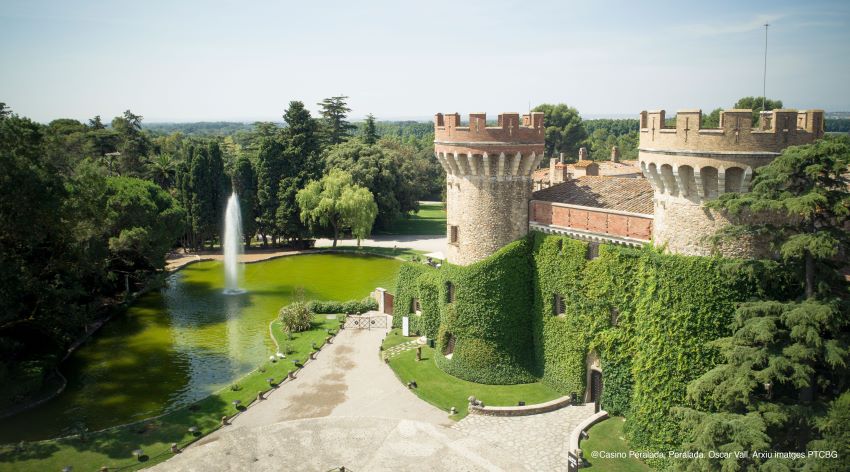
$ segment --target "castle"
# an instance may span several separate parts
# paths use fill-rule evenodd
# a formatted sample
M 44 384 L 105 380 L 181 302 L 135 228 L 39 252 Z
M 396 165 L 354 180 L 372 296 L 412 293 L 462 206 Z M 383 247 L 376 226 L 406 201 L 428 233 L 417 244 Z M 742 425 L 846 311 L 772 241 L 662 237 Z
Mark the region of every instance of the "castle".
M 796 111 L 783 109 L 763 112 L 757 128 L 753 126 L 752 110 L 729 110 L 721 112 L 719 129 L 701 129 L 701 110 L 679 110 L 673 127 L 665 127 L 665 111 L 640 112 L 639 157 L 634 166 L 619 162 L 618 152 L 614 148 L 608 172 L 581 155 L 578 164 L 563 164 L 563 157 L 550 159 L 549 169 L 536 169 L 544 156 L 545 131 L 541 112 L 521 116 L 516 113 L 500 113 L 496 127 L 487 126 L 485 113 L 470 113 L 468 124 L 463 127 L 458 113 L 435 116 L 435 155 L 447 174 L 447 210 L 448 262 L 466 265 L 483 259 L 531 230 L 564 235 L 596 243 L 612 243 L 637 246 L 651 242 L 673 253 L 692 255 L 720 254 L 733 257 L 756 257 L 765 249 L 757 240 L 742 238 L 734 241 L 714 242 L 710 238 L 731 221 L 726 214 L 705 208 L 702 204 L 727 192 L 747 192 L 755 169 L 769 163 L 788 146 L 810 143 L 823 136 L 823 110 Z

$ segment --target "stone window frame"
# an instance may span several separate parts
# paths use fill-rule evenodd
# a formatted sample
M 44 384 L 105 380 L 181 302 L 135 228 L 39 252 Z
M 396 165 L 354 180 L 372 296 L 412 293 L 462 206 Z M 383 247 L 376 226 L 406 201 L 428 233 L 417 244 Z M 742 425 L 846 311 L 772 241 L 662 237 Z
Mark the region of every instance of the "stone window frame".
M 564 297 L 557 293 L 552 293 L 552 315 L 556 317 L 566 317 L 566 305 Z
M 456 299 L 456 293 L 455 286 L 452 281 L 447 281 L 445 285 L 446 291 L 446 303 L 453 303 Z
M 459 225 L 449 225 L 448 234 L 449 232 L 448 244 L 457 245 L 459 244 Z

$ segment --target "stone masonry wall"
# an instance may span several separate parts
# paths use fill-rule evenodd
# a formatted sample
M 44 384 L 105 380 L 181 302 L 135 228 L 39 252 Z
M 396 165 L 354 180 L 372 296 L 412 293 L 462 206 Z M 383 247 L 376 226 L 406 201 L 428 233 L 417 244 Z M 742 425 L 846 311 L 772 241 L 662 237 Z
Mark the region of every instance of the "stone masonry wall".
M 531 183 L 529 178 L 518 177 L 510 180 L 497 180 L 495 176 L 488 178 L 450 178 L 447 182 L 447 225 L 458 227 L 458 244 L 449 243 L 447 256 L 450 262 L 466 265 L 485 258 L 507 244 L 525 235 L 528 229 L 528 206 L 517 202 L 528 202 L 531 196 Z

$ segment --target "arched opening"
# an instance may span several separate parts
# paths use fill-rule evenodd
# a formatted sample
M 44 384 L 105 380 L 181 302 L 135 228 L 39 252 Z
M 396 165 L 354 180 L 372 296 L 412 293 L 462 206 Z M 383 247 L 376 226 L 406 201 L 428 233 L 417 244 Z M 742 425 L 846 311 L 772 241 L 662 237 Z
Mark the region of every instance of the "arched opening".
M 744 169 L 737 167 L 732 167 L 725 170 L 725 192 L 740 192 L 742 187 L 743 180 L 744 174 Z
M 657 167 L 655 163 L 650 163 L 648 166 L 648 170 L 651 184 L 652 182 L 659 193 L 664 193 L 665 188 L 662 180 L 660 177 Z
M 701 168 L 700 174 L 705 197 L 708 198 L 715 198 L 718 194 L 718 170 L 714 167 L 709 166 Z
M 673 196 L 677 196 L 679 192 L 678 186 L 674 177 L 673 172 L 672 166 L 668 164 L 663 164 L 661 167 L 661 176 L 663 180 L 665 188 L 668 190 L 667 193 Z
M 682 165 L 677 168 L 677 170 L 681 184 L 680 192 L 682 196 L 691 196 L 695 194 L 695 181 L 693 168 L 688 165 Z

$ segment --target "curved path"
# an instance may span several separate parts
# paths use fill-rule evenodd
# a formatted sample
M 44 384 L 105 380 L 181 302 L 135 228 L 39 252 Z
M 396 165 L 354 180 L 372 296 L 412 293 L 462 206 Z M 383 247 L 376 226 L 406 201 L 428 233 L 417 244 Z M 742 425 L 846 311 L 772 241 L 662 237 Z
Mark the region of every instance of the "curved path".
M 393 235 L 391 236 L 375 236 L 374 238 L 361 240 L 361 246 L 390 248 L 397 247 L 424 251 L 428 253 L 446 253 L 446 237 L 431 235 Z M 173 253 L 168 256 L 166 262 L 166 270 L 171 271 L 176 270 L 190 263 L 207 260 L 223 260 L 223 254 L 219 251 L 209 251 L 205 250 L 186 254 Z M 277 248 L 270 248 L 254 247 L 239 258 L 243 262 L 256 262 L 283 256 L 309 253 L 312 251 L 284 250 Z M 333 241 L 328 239 L 317 239 L 315 247 L 324 249 L 332 247 Z M 358 241 L 347 239 L 340 239 L 337 246 L 356 246 Z
M 419 399 L 402 384 L 379 357 L 379 346 L 387 330 L 344 330 L 300 372 L 297 379 L 282 386 L 232 420 L 232 424 L 202 439 L 183 452 L 151 469 L 157 471 L 325 471 L 344 466 L 351 471 L 459 470 L 470 471 L 565 470 L 565 451 L 570 431 L 582 420 L 593 413 L 592 406 L 570 407 L 551 413 L 526 417 L 498 418 L 471 415 L 457 423 L 449 419 L 447 413 Z

